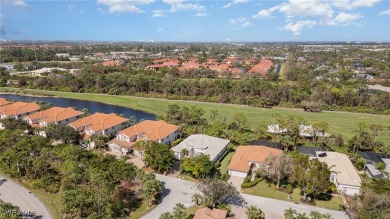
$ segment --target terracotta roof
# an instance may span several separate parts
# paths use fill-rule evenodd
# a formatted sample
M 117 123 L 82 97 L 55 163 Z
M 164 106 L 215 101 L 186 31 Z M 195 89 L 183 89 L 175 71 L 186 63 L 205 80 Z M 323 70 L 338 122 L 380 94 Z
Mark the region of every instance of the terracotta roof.
M 0 106 L 6 105 L 10 103 L 10 102 L 3 98 L 0 98 Z
M 254 66 L 253 66 L 251 70 L 249 70 L 249 73 L 258 73 L 262 76 L 265 76 L 267 74 L 268 70 L 270 70 L 273 65 L 273 62 L 270 60 L 261 60 L 260 63 L 259 63 Z
M 77 129 L 82 128 L 83 130 L 87 129 L 91 129 L 96 132 L 97 131 L 107 129 L 127 121 L 127 119 L 116 115 L 113 113 L 108 114 L 100 113 L 95 113 L 95 114 L 82 118 L 71 123 L 68 125 L 72 126 Z
M 196 63 L 183 63 L 181 67 L 178 67 L 179 72 L 180 71 L 184 71 L 192 69 L 198 69 L 202 66 L 200 64 Z
M 211 210 L 210 208 L 206 207 L 199 209 L 196 211 L 194 216 L 193 219 L 226 219 L 227 211 L 225 210 L 213 209 Z
M 52 107 L 52 108 L 38 112 L 37 112 L 25 117 L 32 120 L 36 120 L 36 119 L 45 121 L 47 123 L 65 120 L 66 119 L 78 116 L 83 114 L 83 112 L 79 111 L 77 111 L 74 109 L 70 107 L 66 108 L 58 107 Z
M 101 64 L 104 66 L 119 66 L 122 64 L 118 61 L 106 61 Z
M 178 129 L 178 126 L 167 123 L 165 121 L 161 120 L 159 121 L 145 120 L 128 128 L 119 132 L 119 134 L 123 134 L 129 137 L 137 135 L 141 135 L 149 140 L 154 141 L 156 141 L 165 137 L 172 133 Z
M 231 160 L 228 166 L 229 171 L 230 170 L 234 170 L 238 171 L 247 172 L 250 170 L 250 166 L 249 162 L 258 163 L 264 163 L 269 155 L 271 154 L 276 155 L 281 154 L 284 152 L 281 150 L 264 146 L 239 146 L 236 151 Z
M 5 115 L 8 116 L 12 116 L 25 113 L 38 111 L 40 108 L 40 106 L 34 102 L 28 102 L 30 103 L 22 102 L 16 102 L 11 104 L 5 105 L 0 107 L 0 113 Z

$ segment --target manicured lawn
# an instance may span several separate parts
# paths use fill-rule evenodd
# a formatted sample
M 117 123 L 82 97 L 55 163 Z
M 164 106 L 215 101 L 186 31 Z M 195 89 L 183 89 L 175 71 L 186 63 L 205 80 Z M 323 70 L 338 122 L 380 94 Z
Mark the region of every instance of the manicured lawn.
M 234 153 L 235 152 L 229 152 L 222 161 L 221 164 L 222 165 L 218 168 L 220 171 L 221 175 L 227 173 L 227 168 Z
M 212 110 L 218 110 L 220 117 L 226 117 L 227 122 L 231 122 L 234 114 L 241 112 L 247 117 L 249 127 L 253 129 L 260 124 L 270 124 L 274 123 L 272 115 L 278 113 L 284 116 L 291 115 L 295 115 L 304 117 L 308 123 L 312 123 L 324 121 L 330 124 L 330 132 L 336 134 L 340 134 L 347 139 L 352 137 L 360 122 L 367 124 L 381 124 L 385 129 L 379 133 L 378 139 L 382 141 L 387 145 L 390 145 L 390 131 L 388 127 L 390 123 L 390 116 L 352 113 L 344 112 L 327 112 L 313 113 L 305 112 L 300 109 L 291 109 L 277 108 L 265 109 L 240 105 L 196 102 L 194 101 L 170 100 L 162 99 L 144 98 L 128 96 L 114 96 L 102 94 L 70 93 L 64 92 L 38 91 L 41 93 L 49 93 L 61 97 L 77 99 L 94 101 L 123 106 L 139 110 L 147 111 L 159 115 L 165 114 L 170 104 L 176 104 L 180 106 L 198 106 L 204 108 L 207 118 Z M 0 90 L 10 90 L 10 88 L 0 88 Z
M 181 179 L 197 183 L 199 183 L 199 180 L 196 179 L 189 175 L 185 174 L 180 174 L 179 173 L 178 178 L 182 178 Z
M 263 180 L 260 182 L 255 186 L 251 188 L 244 188 L 242 189 L 243 193 L 260 196 L 275 199 L 276 199 L 298 203 L 299 203 L 302 196 L 300 194 L 300 190 L 296 188 L 291 195 L 292 199 L 287 199 L 288 195 L 289 194 L 273 189 L 271 183 L 266 182 L 266 180 Z M 334 197 L 329 201 L 320 201 L 316 200 L 316 206 L 336 210 L 342 210 L 342 207 L 343 203 L 341 198 L 339 197 Z
M 147 208 L 147 203 L 145 202 L 144 201 L 138 209 L 137 207 L 137 210 L 131 213 L 131 215 L 127 218 L 132 219 L 137 219 L 141 217 L 151 211 L 157 206 L 155 205 L 150 206 L 152 207 Z

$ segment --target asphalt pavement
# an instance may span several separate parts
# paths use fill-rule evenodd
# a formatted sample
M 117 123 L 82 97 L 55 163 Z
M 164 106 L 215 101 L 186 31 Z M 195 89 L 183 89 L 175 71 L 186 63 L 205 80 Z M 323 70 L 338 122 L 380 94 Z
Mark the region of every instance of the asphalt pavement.
M 172 212 L 177 202 L 178 203 L 183 203 L 187 207 L 194 205 L 191 201 L 192 195 L 195 193 L 200 193 L 195 183 L 167 176 L 156 174 L 157 179 L 163 182 L 165 188 L 164 188 L 161 201 L 157 207 L 147 214 L 142 217 L 144 219 L 158 219 L 161 214 L 168 211 Z M 347 219 L 350 217 L 343 211 L 338 211 L 302 204 L 296 204 L 291 202 L 267 198 L 245 194 L 241 194 L 244 201 L 239 208 L 245 208 L 246 205 L 254 205 L 262 209 L 266 214 L 267 218 L 283 218 L 284 210 L 290 208 L 295 209 L 299 213 L 305 213 L 309 215 L 311 211 L 317 211 L 324 214 L 327 213 L 331 214 L 334 219 Z
M 32 218 L 36 219 L 40 218 L 45 219 L 52 219 L 51 215 L 49 211 L 41 201 L 33 194 L 30 191 L 14 182 L 0 175 L 0 199 L 5 202 L 10 203 L 16 206 L 20 207 L 21 212 L 0 212 L 0 217 L 9 214 L 14 214 L 18 213 L 20 215 L 27 216 L 28 218 Z

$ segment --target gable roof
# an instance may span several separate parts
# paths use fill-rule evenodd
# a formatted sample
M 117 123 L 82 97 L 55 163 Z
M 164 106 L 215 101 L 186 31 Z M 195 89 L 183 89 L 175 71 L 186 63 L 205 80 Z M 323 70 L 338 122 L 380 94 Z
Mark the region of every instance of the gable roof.
M 226 210 L 222 210 L 218 209 L 215 208 L 211 210 L 210 208 L 206 207 L 199 209 L 196 211 L 194 216 L 193 219 L 226 219 L 227 212 Z
M 83 130 L 90 129 L 91 129 L 96 132 L 102 130 L 112 127 L 127 121 L 127 119 L 116 115 L 113 113 L 108 114 L 100 113 L 96 113 L 89 116 L 82 118 L 71 123 L 69 125 L 75 128 L 76 129 L 82 128 Z
M 12 116 L 25 113 L 37 111 L 40 109 L 40 106 L 34 102 L 16 102 L 11 104 L 5 105 L 0 107 L 0 113 L 7 116 Z
M 339 184 L 354 186 L 360 186 L 361 184 L 361 180 L 359 175 L 357 171 L 350 160 L 347 156 L 347 155 L 335 152 L 316 151 L 317 155 L 319 161 L 324 162 L 327 164 L 330 171 L 336 173 L 337 175 L 336 179 Z
M 47 123 L 58 121 L 61 121 L 70 118 L 78 116 L 83 114 L 83 112 L 79 111 L 76 110 L 71 107 L 64 108 L 60 107 L 53 107 L 46 110 L 43 110 L 39 112 L 34 113 L 28 116 L 26 116 L 26 118 L 32 120 L 36 120 L 36 119 L 45 121 Z
M 176 152 L 180 152 L 184 149 L 189 149 L 194 148 L 203 153 L 203 154 L 210 155 L 210 160 L 214 160 L 225 146 L 226 147 L 228 143 L 229 145 L 230 140 L 228 140 L 211 136 L 200 134 L 195 134 L 188 137 L 179 144 L 172 148 L 172 151 Z
M 248 172 L 250 169 L 250 163 L 248 162 L 257 163 L 264 163 L 270 154 L 275 155 L 283 154 L 283 151 L 278 149 L 268 147 L 264 146 L 255 146 L 251 145 L 249 146 L 239 146 L 236 150 L 236 151 L 231 160 L 228 166 L 228 170 L 234 170 L 244 172 Z
M 123 134 L 129 137 L 137 135 L 142 135 L 142 137 L 146 138 L 149 140 L 156 141 L 164 138 L 175 131 L 178 130 L 178 126 L 167 123 L 166 122 L 162 120 L 156 121 L 149 120 L 145 120 L 141 122 L 130 127 L 119 132 L 119 134 Z
M 0 98 L 0 106 L 6 105 L 10 103 L 10 102 L 3 98 Z
M 386 154 L 377 153 L 369 151 L 365 151 L 367 152 L 360 152 L 360 155 L 365 159 L 367 163 L 379 163 L 383 162 L 383 159 L 390 159 L 390 155 Z

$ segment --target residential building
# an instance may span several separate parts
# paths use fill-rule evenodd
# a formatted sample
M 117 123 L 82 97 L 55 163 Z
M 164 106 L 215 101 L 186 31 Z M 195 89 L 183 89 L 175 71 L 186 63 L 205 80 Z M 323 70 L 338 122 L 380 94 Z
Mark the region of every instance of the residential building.
M 226 150 L 227 145 L 231 142 L 228 140 L 211 136 L 200 134 L 195 134 L 190 136 L 177 145 L 171 149 L 174 153 L 175 158 L 180 160 L 184 157 L 191 156 L 195 156 L 201 154 L 209 155 L 212 162 L 216 162 L 219 158 Z M 184 154 L 183 151 L 187 150 L 188 154 Z
M 298 146 L 297 149 L 298 154 L 303 154 L 308 156 L 310 160 L 316 158 L 317 158 L 317 152 L 320 151 L 324 151 L 326 150 L 320 147 L 303 146 Z
M 0 106 L 3 106 L 9 104 L 10 102 L 3 98 L 0 98 Z
M 372 152 L 360 152 L 361 156 L 366 160 L 366 163 L 364 167 L 364 171 L 366 172 L 369 177 L 376 178 L 385 178 L 389 179 L 390 169 L 390 155 Z M 385 170 L 381 171 L 377 169 L 377 165 L 379 164 L 382 163 L 385 165 Z
M 83 112 L 79 111 L 76 110 L 71 107 L 64 108 L 60 107 L 52 107 L 52 108 L 45 110 L 40 111 L 24 117 L 24 120 L 28 122 L 30 125 L 34 125 L 44 127 L 48 125 L 48 124 L 65 125 L 74 121 L 80 118 L 80 116 L 84 114 Z
M 277 149 L 264 146 L 258 146 L 250 145 L 248 146 L 239 146 L 236 151 L 231 160 L 227 168 L 229 175 L 243 178 L 248 176 L 251 172 L 260 168 L 265 164 L 267 158 L 271 155 L 278 155 L 283 154 L 282 150 Z
M 317 159 L 322 162 L 326 163 L 331 172 L 330 180 L 334 183 L 338 191 L 339 192 L 344 193 L 348 195 L 352 195 L 359 194 L 360 190 L 361 183 L 361 179 L 357 171 L 348 157 L 344 154 L 336 152 L 316 151 Z
M 121 130 L 125 128 L 128 120 L 126 118 L 120 117 L 113 113 L 108 114 L 100 113 L 96 113 L 89 116 L 84 117 L 68 124 L 71 127 L 85 135 L 84 136 L 84 140 L 85 139 L 94 134 L 99 135 L 105 135 L 111 137 L 118 133 Z
M 116 138 L 107 143 L 110 150 L 119 152 L 123 153 L 127 153 L 133 150 L 135 155 L 141 156 L 139 151 L 133 149 L 133 145 L 137 142 L 143 140 L 152 141 L 163 144 L 169 145 L 179 137 L 180 133 L 178 129 L 178 126 L 167 123 L 161 120 L 157 121 L 145 120 L 128 128 L 119 132 L 116 136 Z
M 269 71 L 272 67 L 273 65 L 273 61 L 264 59 L 259 62 L 259 63 L 252 67 L 249 71 L 249 73 L 253 73 L 257 74 L 262 77 L 268 76 L 267 75 Z
M 0 107 L 0 118 L 5 119 L 3 118 L 8 118 L 12 117 L 16 119 L 20 119 L 37 111 L 40 109 L 40 106 L 34 102 L 17 102 L 5 105 L 4 105 Z
M 227 210 L 223 210 L 217 209 L 215 208 L 211 210 L 211 209 L 207 207 L 203 207 L 205 208 L 197 209 L 193 218 L 194 219 L 226 219 L 227 217 Z

